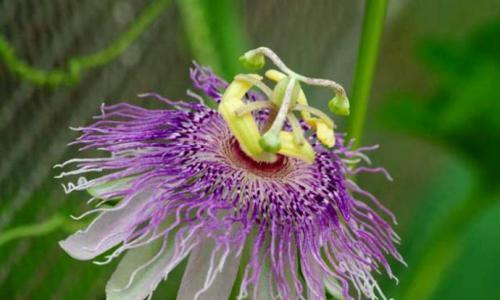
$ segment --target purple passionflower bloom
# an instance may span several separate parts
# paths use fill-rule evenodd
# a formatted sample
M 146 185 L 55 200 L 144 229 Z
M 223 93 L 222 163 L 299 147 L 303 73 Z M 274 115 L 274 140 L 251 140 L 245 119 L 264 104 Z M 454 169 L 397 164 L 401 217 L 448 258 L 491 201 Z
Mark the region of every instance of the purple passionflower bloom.
M 74 143 L 80 145 L 82 150 L 100 150 L 106 153 L 103 157 L 72 159 L 59 166 L 75 164 L 77 169 L 61 176 L 98 172 L 99 176 L 92 179 L 80 177 L 77 182 L 65 186 L 65 191 L 88 190 L 95 200 L 100 200 L 97 207 L 82 215 L 97 214 L 89 226 L 59 243 L 71 257 L 88 261 L 106 253 L 105 263 L 125 253 L 106 287 L 107 299 L 143 299 L 151 296 L 156 287 L 184 258 L 188 261 L 177 299 L 228 299 L 234 284 L 239 299 L 325 299 L 325 289 L 332 295 L 349 299 L 356 295 L 372 299 L 385 298 L 372 274 L 382 268 L 394 279 L 386 255 L 403 262 L 394 245 L 400 240 L 389 223 L 358 196 L 362 197 L 395 222 L 394 216 L 374 197 L 347 178 L 359 172 L 386 172 L 381 168 L 355 167 L 353 163 L 370 162 L 364 153 L 377 147 L 352 149 L 352 142 L 346 141 L 343 134 L 335 134 L 335 148 L 328 149 L 319 142 L 315 133 L 306 138 L 316 154 L 312 163 L 290 156 L 278 154 L 272 162 L 255 161 L 243 150 L 225 120 L 218 111 L 200 103 L 171 101 L 153 93 L 140 95 L 158 99 L 164 103 L 165 109 L 147 109 L 124 103 L 102 107 L 98 120 L 88 127 L 76 128 L 83 133 Z M 219 103 L 229 85 L 206 68 L 195 65 L 191 71 L 193 84 L 205 97 Z M 245 94 L 245 100 L 250 102 L 264 97 L 256 92 Z M 263 123 L 268 113 L 254 114 L 258 124 Z M 312 130 L 303 120 L 301 124 L 304 130 Z

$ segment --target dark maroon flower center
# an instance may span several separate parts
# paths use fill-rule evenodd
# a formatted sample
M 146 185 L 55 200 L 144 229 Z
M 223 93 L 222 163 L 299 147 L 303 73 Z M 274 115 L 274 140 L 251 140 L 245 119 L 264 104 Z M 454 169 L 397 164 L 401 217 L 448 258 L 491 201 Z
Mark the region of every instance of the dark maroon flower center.
M 228 144 L 226 148 L 231 162 L 238 166 L 247 170 L 260 176 L 269 177 L 275 177 L 281 174 L 289 168 L 289 158 L 283 155 L 278 154 L 276 161 L 271 163 L 265 162 L 259 162 L 254 160 L 243 151 L 235 138 L 231 138 L 228 142 Z

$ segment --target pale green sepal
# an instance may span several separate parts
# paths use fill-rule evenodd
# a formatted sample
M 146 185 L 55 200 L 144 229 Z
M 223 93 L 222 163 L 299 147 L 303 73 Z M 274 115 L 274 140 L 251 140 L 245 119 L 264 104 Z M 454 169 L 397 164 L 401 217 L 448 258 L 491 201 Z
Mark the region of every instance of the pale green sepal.
M 177 296 L 176 300 L 212 300 L 229 299 L 230 294 L 238 272 L 240 265 L 241 256 L 236 256 L 236 252 L 231 251 L 224 259 L 225 249 L 219 249 L 216 253 L 214 240 L 208 239 L 195 247 L 191 253 L 188 262 Z
M 126 188 L 135 177 L 126 177 L 128 178 L 124 178 L 107 182 L 87 189 L 87 192 L 94 197 L 98 198 L 102 198 L 104 194 L 108 193 L 114 190 Z
M 81 260 L 87 260 L 92 259 L 114 247 L 125 240 L 128 236 L 128 232 L 130 220 L 136 218 L 137 214 L 143 210 L 147 201 L 151 196 L 153 192 L 149 189 L 145 189 L 135 194 L 125 202 L 120 203 L 112 209 L 106 210 L 100 213 L 88 226 L 85 230 L 79 231 L 73 234 L 64 240 L 59 242 L 60 246 L 73 258 Z
M 163 278 L 163 270 L 164 266 L 172 254 L 173 250 L 173 244 L 166 247 L 156 260 L 152 261 L 148 266 L 136 273 L 129 287 L 125 289 L 129 283 L 131 277 L 134 272 L 154 258 L 158 254 L 162 247 L 163 239 L 160 238 L 153 242 L 144 246 L 134 249 L 128 251 L 123 258 L 107 283 L 106 288 L 106 300 L 131 300 L 144 299 L 153 291 L 156 286 Z
M 336 279 L 331 276 L 327 275 L 324 278 L 324 283 L 326 291 L 337 300 L 344 300 L 345 298 L 343 297 L 341 285 L 338 283 Z

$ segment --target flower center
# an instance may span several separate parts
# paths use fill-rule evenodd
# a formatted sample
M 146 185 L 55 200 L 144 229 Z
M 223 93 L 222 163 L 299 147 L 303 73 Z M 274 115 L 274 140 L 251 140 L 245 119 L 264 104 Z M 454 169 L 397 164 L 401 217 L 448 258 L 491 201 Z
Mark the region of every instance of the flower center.
M 227 156 L 233 164 L 239 167 L 249 171 L 257 175 L 265 177 L 274 177 L 278 176 L 288 169 L 290 169 L 289 158 L 283 155 L 279 154 L 276 155 L 276 160 L 273 162 L 267 162 L 257 161 L 252 158 L 245 153 L 241 148 L 237 140 L 233 137 L 228 140 L 225 148 Z
M 301 119 L 308 124 L 311 129 L 316 131 L 317 139 L 328 148 L 333 147 L 335 143 L 334 123 L 327 115 L 317 109 L 310 107 L 303 91 L 300 87 L 300 83 L 309 85 L 326 87 L 334 92 L 335 96 L 329 103 L 329 108 L 333 113 L 344 116 L 349 114 L 349 102 L 344 89 L 336 82 L 324 79 L 310 78 L 299 74 L 289 69 L 273 51 L 268 48 L 261 47 L 245 53 L 240 59 L 244 66 L 251 69 L 261 69 L 265 63 L 265 57 L 269 58 L 281 71 L 269 69 L 264 75 L 269 79 L 277 83 L 273 89 L 269 88 L 263 81 L 261 76 L 256 74 L 238 74 L 227 88 L 218 107 L 218 111 L 222 116 L 238 142 L 242 151 L 254 161 L 272 165 L 278 154 L 300 159 L 308 163 L 313 163 L 315 159 L 315 152 L 304 135 L 302 125 L 295 112 L 300 112 Z M 275 114 L 269 127 L 262 133 L 251 112 L 262 109 L 271 109 Z M 255 101 L 244 101 L 246 93 L 254 86 L 260 89 L 267 99 Z M 293 131 L 285 130 L 287 122 Z

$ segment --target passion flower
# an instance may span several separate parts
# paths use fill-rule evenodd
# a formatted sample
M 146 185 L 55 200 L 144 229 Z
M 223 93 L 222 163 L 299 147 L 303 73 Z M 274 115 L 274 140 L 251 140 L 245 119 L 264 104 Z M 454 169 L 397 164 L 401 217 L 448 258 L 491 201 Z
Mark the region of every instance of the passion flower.
M 147 109 L 124 103 L 102 107 L 96 122 L 88 127 L 77 128 L 82 134 L 73 144 L 81 145 L 81 150 L 99 150 L 105 153 L 102 157 L 72 159 L 58 166 L 74 165 L 76 170 L 64 172 L 59 176 L 87 175 L 65 186 L 65 191 L 86 190 L 92 195 L 91 202 L 98 201 L 96 207 L 81 216 L 96 215 L 88 227 L 60 242 L 63 249 L 75 259 L 88 260 L 106 254 L 103 264 L 123 254 L 122 260 L 106 286 L 107 299 L 141 299 L 151 296 L 156 287 L 184 258 L 188 261 L 177 299 L 228 299 L 232 289 L 238 291 L 238 299 L 325 299 L 325 292 L 347 299 L 363 295 L 370 299 L 385 298 L 372 274 L 382 268 L 393 278 L 386 255 L 403 262 L 394 244 L 400 240 L 390 225 L 376 211 L 380 211 L 395 222 L 394 217 L 376 198 L 356 185 L 349 177 L 359 172 L 385 172 L 384 169 L 361 166 L 369 158 L 363 153 L 376 147 L 353 149 L 343 134 L 334 133 L 334 123 L 327 114 L 309 105 L 300 84 L 323 86 L 333 90 L 332 111 L 342 115 L 349 114 L 349 104 L 344 89 L 335 82 L 305 77 L 290 70 L 269 48 L 259 48 L 246 53 L 240 60 L 253 68 L 262 67 L 264 57 L 270 58 L 280 70 L 267 70 L 266 77 L 277 84 L 271 90 L 258 74 L 239 74 L 229 85 L 206 68 L 195 65 L 191 71 L 192 82 L 204 95 L 205 99 L 190 92 L 200 103 L 171 101 L 156 94 L 144 94 L 139 97 L 153 97 L 164 103 L 165 109 Z M 205 100 L 217 102 L 217 110 L 205 105 Z M 254 86 L 261 91 L 250 91 Z

